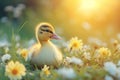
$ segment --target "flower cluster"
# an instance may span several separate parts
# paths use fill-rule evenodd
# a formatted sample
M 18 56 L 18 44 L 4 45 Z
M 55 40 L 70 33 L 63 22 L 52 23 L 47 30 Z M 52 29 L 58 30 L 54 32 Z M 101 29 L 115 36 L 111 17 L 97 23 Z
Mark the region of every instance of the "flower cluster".
M 5 7 L 4 11 L 5 10 L 7 12 L 13 12 L 13 17 L 17 18 L 21 16 L 22 15 L 22 11 L 25 9 L 25 5 L 23 4 L 18 4 L 17 7 L 14 7 L 10 5 Z
M 49 76 L 50 75 L 49 66 L 45 65 L 44 66 L 42 70 L 43 74 L 46 74 L 44 75 Z
M 26 69 L 23 64 L 22 64 L 17 61 L 16 62 L 10 61 L 6 66 L 5 71 L 5 75 L 9 77 L 11 79 L 9 80 L 13 80 L 22 79 L 22 76 L 25 76 L 26 72 Z
M 29 58 L 33 50 L 29 51 L 30 49 L 29 47 L 34 44 L 35 41 L 32 39 L 24 44 L 25 43 L 22 43 L 28 47 L 29 48 L 23 48 L 21 49 L 20 39 L 19 34 L 18 36 L 16 35 L 14 39 L 15 39 L 16 43 L 14 47 L 6 40 L 6 42 L 5 43 L 1 45 L 1 49 L 0 49 L 2 54 L 0 56 L 0 71 L 1 71 L 0 75 L 2 75 L 2 79 L 5 80 L 30 80 L 40 80 L 38 79 L 45 80 L 68 80 L 77 80 L 81 79 L 84 80 L 88 79 L 95 80 L 93 79 L 103 80 L 101 79 L 108 80 L 119 80 L 120 78 L 120 56 L 119 52 L 120 46 L 119 41 L 115 40 L 112 44 L 112 45 L 114 48 L 106 47 L 99 44 L 99 45 L 88 44 L 89 42 L 87 44 L 83 44 L 82 40 L 75 37 L 71 38 L 68 42 L 68 44 L 66 40 L 67 45 L 65 49 L 67 49 L 67 51 L 64 51 L 62 52 L 66 54 L 63 54 L 63 62 L 57 69 L 52 67 L 53 66 L 44 65 L 42 69 L 39 69 L 36 65 L 32 66 L 29 59 L 28 61 L 28 56 Z M 19 43 L 20 44 L 19 46 L 15 46 Z M 96 45 L 96 49 L 95 47 Z M 2 41 L 1 42 L 2 44 Z
M 116 67 L 118 66 L 112 62 L 105 62 L 104 65 L 104 69 L 112 76 L 113 76 L 118 80 L 120 79 L 120 67 Z
M 27 49 L 24 49 L 20 50 L 19 54 L 26 60 L 27 60 L 28 56 L 28 50 Z
M 3 63 L 4 63 L 8 60 L 10 60 L 11 56 L 10 54 L 6 54 L 1 57 L 3 58 L 1 58 Z
M 103 57 L 111 56 L 111 53 L 109 49 L 107 48 L 101 47 L 103 48 L 99 48 L 97 51 L 97 56 L 98 58 L 102 57 L 105 58 Z
M 72 53 L 77 53 L 82 49 L 83 45 L 83 44 L 82 40 L 80 40 L 76 37 L 72 38 L 68 43 L 68 48 L 67 46 L 68 50 L 69 51 Z

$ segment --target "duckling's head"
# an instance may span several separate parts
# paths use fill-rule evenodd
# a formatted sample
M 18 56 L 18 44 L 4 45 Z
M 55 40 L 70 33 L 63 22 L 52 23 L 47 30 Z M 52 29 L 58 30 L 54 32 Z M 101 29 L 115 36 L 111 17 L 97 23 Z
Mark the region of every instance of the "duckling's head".
M 36 37 L 38 40 L 39 41 L 47 41 L 51 39 L 60 39 L 60 37 L 56 34 L 54 29 L 52 25 L 48 23 L 41 23 L 37 25 L 36 29 L 35 33 L 36 31 Z

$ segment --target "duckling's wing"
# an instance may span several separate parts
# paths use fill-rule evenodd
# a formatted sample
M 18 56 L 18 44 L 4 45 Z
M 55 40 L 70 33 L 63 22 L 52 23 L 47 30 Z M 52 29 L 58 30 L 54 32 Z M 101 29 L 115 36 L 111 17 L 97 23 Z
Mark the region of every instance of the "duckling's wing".
M 34 44 L 33 46 L 28 49 L 29 50 L 28 59 L 28 60 L 32 60 L 31 59 L 40 49 L 41 45 L 39 44 Z
M 55 59 L 56 67 L 60 65 L 62 62 L 62 54 L 58 48 L 56 47 L 54 47 L 55 52 L 54 57 Z

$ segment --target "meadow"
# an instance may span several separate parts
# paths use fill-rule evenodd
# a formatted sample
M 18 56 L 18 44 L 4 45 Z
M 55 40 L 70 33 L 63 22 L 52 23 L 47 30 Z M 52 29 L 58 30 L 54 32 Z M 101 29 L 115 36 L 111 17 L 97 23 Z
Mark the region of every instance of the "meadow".
M 60 65 L 58 69 L 55 69 L 50 66 L 45 65 L 42 69 L 35 68 L 33 69 L 32 65 L 31 65 L 29 60 L 27 59 L 27 55 L 29 55 L 29 53 L 28 48 L 33 45 L 36 41 L 35 38 L 33 38 L 29 40 L 21 40 L 21 36 L 13 32 L 11 35 L 10 40 L 8 36 L 9 35 L 1 35 L 0 48 L 0 80 L 10 80 L 8 79 L 15 80 L 21 79 L 24 80 L 68 80 L 119 80 L 120 78 L 120 53 L 120 43 L 119 45 L 120 34 L 115 35 L 117 36 L 116 39 L 108 39 L 108 41 L 107 42 L 103 42 L 103 41 L 94 37 L 95 38 L 92 37 L 88 39 L 88 42 L 84 43 L 83 44 L 83 40 L 78 38 L 79 37 L 73 37 L 67 41 L 60 40 L 58 45 L 54 40 L 53 43 L 56 44 L 60 48 L 63 54 L 64 59 L 62 64 Z M 18 69 L 18 71 L 14 71 L 14 67 L 16 69 Z M 23 67 L 23 69 L 20 68 Z
M 119 0 L 110 0 L 112 1 L 106 0 L 75 0 L 74 2 L 71 0 L 43 0 L 28 1 L 22 0 L 17 0 L 15 1 L 3 1 L 0 8 L 1 12 L 0 17 L 0 80 L 120 80 L 120 24 L 120 17 L 119 13 L 120 13 Z M 41 22 L 47 22 L 53 25 L 57 34 L 61 36 L 61 40 L 51 40 L 60 50 L 62 52 L 63 58 L 62 64 L 58 68 L 54 68 L 53 66 L 44 65 L 41 69 L 34 67 L 29 59 L 30 51 L 29 52 L 30 47 L 34 45 L 37 41 L 35 35 L 35 29 L 36 25 Z

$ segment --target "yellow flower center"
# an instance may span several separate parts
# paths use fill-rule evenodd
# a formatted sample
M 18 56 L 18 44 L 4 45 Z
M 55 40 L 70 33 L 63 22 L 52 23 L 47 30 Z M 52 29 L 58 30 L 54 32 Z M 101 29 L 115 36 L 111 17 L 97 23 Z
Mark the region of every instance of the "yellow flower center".
M 99 49 L 99 51 L 100 55 L 104 57 L 112 55 L 111 54 L 111 53 L 109 49 L 107 48 L 103 48 L 105 47 Z
M 12 72 L 13 75 L 17 75 L 18 74 L 18 70 L 17 69 L 13 69 Z
M 107 53 L 108 52 L 104 51 L 103 50 L 102 55 L 107 55 Z
M 20 53 L 22 57 L 26 58 L 28 54 L 28 51 L 25 49 L 23 49 Z
M 44 68 L 42 70 L 44 74 L 48 76 L 49 74 L 50 76 L 49 66 L 44 65 Z
M 73 47 L 78 47 L 78 43 L 76 41 L 74 44 L 73 42 Z
M 47 75 L 51 74 L 50 73 L 49 70 L 46 70 L 45 73 Z
M 23 52 L 22 55 L 24 58 L 28 55 L 27 54 L 26 52 Z

